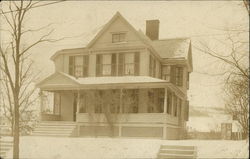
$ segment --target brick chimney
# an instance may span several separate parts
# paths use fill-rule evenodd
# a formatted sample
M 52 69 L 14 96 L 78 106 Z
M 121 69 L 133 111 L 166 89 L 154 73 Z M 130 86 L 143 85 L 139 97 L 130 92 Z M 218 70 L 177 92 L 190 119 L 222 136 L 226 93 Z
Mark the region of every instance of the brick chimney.
M 159 25 L 160 21 L 158 20 L 146 20 L 146 35 L 152 40 L 158 40 L 159 38 Z

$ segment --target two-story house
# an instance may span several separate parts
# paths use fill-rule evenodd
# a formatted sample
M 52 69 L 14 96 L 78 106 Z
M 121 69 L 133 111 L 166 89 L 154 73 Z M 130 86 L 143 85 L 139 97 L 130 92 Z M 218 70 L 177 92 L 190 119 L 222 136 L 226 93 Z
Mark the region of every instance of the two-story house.
M 108 136 L 111 134 L 116 137 L 149 137 L 167 139 L 177 139 L 181 138 L 188 116 L 188 105 L 187 92 L 189 85 L 189 75 L 192 71 L 192 59 L 191 42 L 189 38 L 167 39 L 159 39 L 159 20 L 150 20 L 146 21 L 146 36 L 141 30 L 137 31 L 118 11 L 86 47 L 60 50 L 51 57 L 55 65 L 56 72 L 37 84 L 41 91 L 41 102 L 42 120 L 74 121 L 77 126 L 77 136 Z M 53 112 L 48 115 L 44 109 L 45 102 L 43 92 L 52 92 L 54 96 Z

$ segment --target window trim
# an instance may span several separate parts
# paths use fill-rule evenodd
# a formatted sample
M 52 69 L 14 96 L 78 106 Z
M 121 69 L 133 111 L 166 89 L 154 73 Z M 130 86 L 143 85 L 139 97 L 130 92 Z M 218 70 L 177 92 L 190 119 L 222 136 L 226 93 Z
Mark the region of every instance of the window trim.
M 69 67 L 68 65 L 69 70 L 69 74 L 75 77 L 79 78 L 79 77 L 81 78 L 88 77 L 89 73 L 88 68 L 89 70 L 89 55 L 70 55 L 69 58 Z M 82 65 L 80 65 L 82 70 L 82 75 L 80 76 L 76 76 L 76 58 L 78 57 L 82 57 Z M 70 58 L 72 58 L 72 64 L 70 64 Z M 88 61 L 87 63 L 85 62 Z M 87 61 L 86 59 L 87 57 Z M 85 71 L 86 69 L 86 73 Z
M 126 32 L 113 32 L 112 34 L 111 32 L 112 42 L 113 43 L 119 43 L 126 42 Z M 114 36 L 117 36 L 118 34 L 118 41 L 114 40 Z M 124 39 L 121 39 L 121 35 L 124 35 Z

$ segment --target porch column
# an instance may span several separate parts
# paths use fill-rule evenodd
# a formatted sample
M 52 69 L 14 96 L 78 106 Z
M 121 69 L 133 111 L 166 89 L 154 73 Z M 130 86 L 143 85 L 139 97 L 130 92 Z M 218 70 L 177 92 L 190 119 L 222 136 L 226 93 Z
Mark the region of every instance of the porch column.
M 76 110 L 77 114 L 80 112 L 80 91 L 78 89 L 77 96 L 77 112 Z
M 167 98 L 167 92 L 168 94 L 167 88 L 165 88 L 165 92 L 164 101 L 164 112 L 162 113 L 166 114 L 167 112 L 167 101 L 168 103 Z
M 162 113 L 167 114 L 167 101 L 168 103 L 167 98 L 167 94 L 168 92 L 166 87 L 165 89 L 164 102 L 164 112 Z M 163 139 L 168 139 L 166 137 L 167 131 L 167 127 L 166 123 L 164 123 L 163 130 Z M 166 122 L 165 120 L 164 122 Z

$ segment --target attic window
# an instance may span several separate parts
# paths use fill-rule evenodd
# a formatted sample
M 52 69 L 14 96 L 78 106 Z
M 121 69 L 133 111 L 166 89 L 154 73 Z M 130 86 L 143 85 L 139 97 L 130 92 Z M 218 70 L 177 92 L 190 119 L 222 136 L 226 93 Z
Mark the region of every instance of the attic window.
M 125 35 L 127 34 L 123 33 L 116 33 L 112 34 L 112 43 L 124 42 L 125 40 Z

